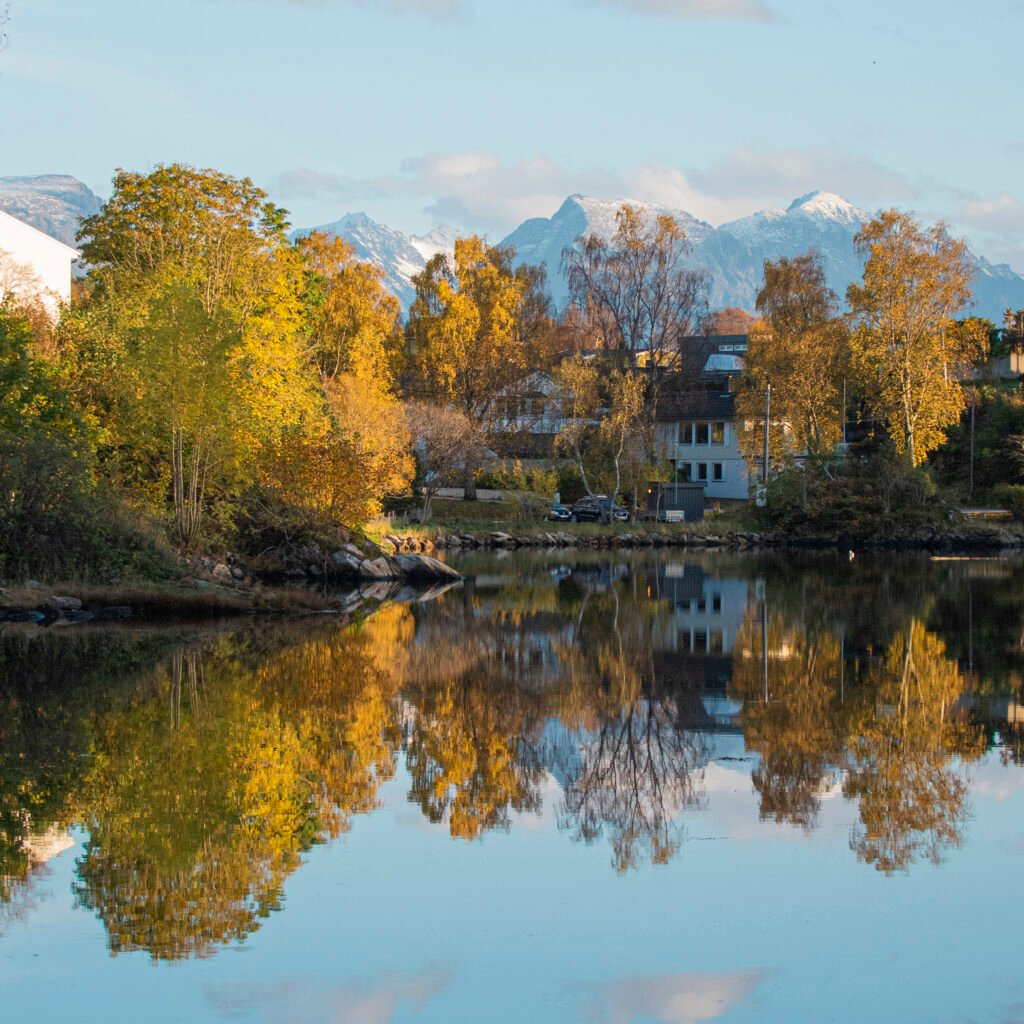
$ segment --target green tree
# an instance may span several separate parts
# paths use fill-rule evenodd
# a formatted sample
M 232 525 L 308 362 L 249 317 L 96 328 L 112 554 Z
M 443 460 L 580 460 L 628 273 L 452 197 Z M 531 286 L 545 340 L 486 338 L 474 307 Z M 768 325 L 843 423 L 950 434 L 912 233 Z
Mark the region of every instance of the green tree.
M 252 465 L 261 450 L 288 429 L 301 428 L 318 411 L 316 384 L 301 331 L 301 260 L 287 241 L 285 214 L 248 180 L 173 163 L 145 175 L 120 171 L 115 177 L 112 197 L 81 229 L 83 257 L 92 265 L 93 296 L 79 317 L 78 334 L 101 336 L 72 347 L 68 358 L 74 368 L 76 356 L 90 356 L 76 370 L 90 379 L 86 388 L 110 416 L 113 448 L 155 478 L 155 493 L 164 485 L 171 494 L 177 537 L 186 550 L 197 538 L 213 479 L 222 500 L 253 476 Z

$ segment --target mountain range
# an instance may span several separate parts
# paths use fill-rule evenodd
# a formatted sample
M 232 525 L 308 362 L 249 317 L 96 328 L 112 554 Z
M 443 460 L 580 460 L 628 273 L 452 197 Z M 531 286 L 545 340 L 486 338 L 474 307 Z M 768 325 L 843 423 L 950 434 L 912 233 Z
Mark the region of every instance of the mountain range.
M 529 218 L 500 242 L 516 249 L 516 263 L 546 264 L 554 305 L 563 307 L 567 299 L 566 281 L 560 271 L 562 251 L 589 231 L 608 237 L 615 231 L 615 214 L 624 201 L 653 214 L 670 214 L 685 227 L 691 248 L 685 263 L 709 272 L 711 308 L 736 306 L 753 311 L 764 260 L 800 254 L 814 247 L 822 256 L 829 284 L 842 299 L 850 282 L 860 277 L 861 265 L 853 247 L 853 237 L 870 215 L 833 193 L 817 191 L 794 200 L 787 208 L 766 209 L 716 227 L 685 212 L 637 200 L 608 200 L 572 194 L 550 218 Z M 458 231 L 443 225 L 422 236 L 407 235 L 356 211 L 328 224 L 292 231 L 293 239 L 317 229 L 342 237 L 355 247 L 358 257 L 382 268 L 386 285 L 407 310 L 414 293 L 412 279 L 435 253 L 452 251 Z M 79 218 L 97 211 L 102 200 L 70 175 L 48 175 L 33 177 L 0 178 L 0 208 L 72 245 Z M 973 313 L 1000 322 L 1006 308 L 1024 308 L 1024 278 L 1005 264 L 992 264 L 980 255 L 972 254 L 975 270 Z

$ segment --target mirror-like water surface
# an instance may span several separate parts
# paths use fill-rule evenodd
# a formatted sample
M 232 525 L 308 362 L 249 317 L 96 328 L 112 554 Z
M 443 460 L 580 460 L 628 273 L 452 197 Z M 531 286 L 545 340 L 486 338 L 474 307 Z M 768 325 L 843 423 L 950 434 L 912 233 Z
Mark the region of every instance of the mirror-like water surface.
M 216 629 L 10 629 L 0 637 L 0 984 L 9 1019 L 302 1022 L 594 1021 L 598 1024 L 800 1021 L 996 1022 L 1024 1020 L 1017 927 L 1024 848 L 1024 574 L 1013 560 L 557 554 L 465 555 L 466 583 L 428 601 L 388 605 L 359 624 L 250 622 Z

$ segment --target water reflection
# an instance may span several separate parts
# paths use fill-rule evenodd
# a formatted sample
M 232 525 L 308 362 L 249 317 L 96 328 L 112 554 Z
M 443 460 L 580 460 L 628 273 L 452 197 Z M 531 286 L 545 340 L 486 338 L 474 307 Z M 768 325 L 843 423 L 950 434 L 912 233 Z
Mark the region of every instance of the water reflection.
M 467 584 L 427 603 L 393 604 L 355 626 L 277 626 L 180 635 L 103 630 L 60 636 L 18 631 L 0 637 L 5 679 L 0 695 L 0 923 L 31 911 L 31 883 L 50 841 L 79 824 L 89 836 L 76 865 L 75 899 L 103 920 L 112 954 L 140 950 L 156 958 L 202 957 L 248 936 L 282 904 L 284 883 L 313 845 L 333 839 L 379 805 L 380 786 L 401 771 L 413 806 L 460 841 L 473 841 L 542 808 L 542 794 L 557 791 L 554 819 L 569 838 L 609 844 L 612 867 L 620 872 L 683 855 L 687 823 L 708 803 L 704 769 L 728 750 L 748 758 L 762 821 L 812 832 L 825 798 L 840 793 L 856 811 L 849 844 L 859 860 L 884 872 L 903 871 L 920 860 L 938 862 L 964 841 L 970 814 L 970 765 L 995 744 L 1009 766 L 1021 757 L 1020 653 L 1024 608 L 1021 580 L 1003 563 L 783 563 L 757 558 L 658 559 L 652 556 L 611 560 L 579 556 L 466 561 Z

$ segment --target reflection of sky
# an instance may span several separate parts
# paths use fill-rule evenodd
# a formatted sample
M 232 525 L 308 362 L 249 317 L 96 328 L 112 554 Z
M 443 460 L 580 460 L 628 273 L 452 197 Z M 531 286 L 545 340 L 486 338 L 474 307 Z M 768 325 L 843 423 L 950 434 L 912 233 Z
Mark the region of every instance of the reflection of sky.
M 556 828 L 557 782 L 546 777 L 544 810 L 474 844 L 449 839 L 445 825 L 431 826 L 404 800 L 409 781 L 403 773 L 383 790 L 384 809 L 355 821 L 350 835 L 310 853 L 307 864 L 287 881 L 285 903 L 243 945 L 202 961 L 154 965 L 142 954 L 109 958 L 101 923 L 71 906 L 70 885 L 79 845 L 52 860 L 40 885 L 53 894 L 0 938 L 0 981 L 5 1019 L 97 1019 L 105 1022 L 242 1021 L 257 1024 L 406 1024 L 410 1022 L 574 1022 L 600 1024 L 689 1024 L 693 1022 L 965 1022 L 1013 1020 L 1013 1005 L 1022 1002 L 1016 901 L 1024 842 L 1024 771 L 1000 766 L 996 755 L 971 768 L 973 816 L 963 848 L 951 851 L 941 868 L 921 863 L 890 879 L 857 861 L 848 844 L 856 807 L 842 798 L 824 800 L 816 833 L 760 822 L 739 739 L 720 736 L 704 774 L 705 810 L 684 812 L 687 840 L 671 864 L 615 876 L 607 842 L 575 843 Z

